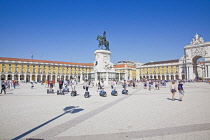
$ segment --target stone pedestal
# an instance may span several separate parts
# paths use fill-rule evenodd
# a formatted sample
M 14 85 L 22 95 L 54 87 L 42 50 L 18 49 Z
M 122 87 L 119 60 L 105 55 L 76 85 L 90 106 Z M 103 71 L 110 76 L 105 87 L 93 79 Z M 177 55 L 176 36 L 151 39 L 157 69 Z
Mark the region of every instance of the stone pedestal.
M 116 77 L 116 73 L 113 67 L 113 65 L 110 61 L 110 58 L 111 52 L 106 50 L 97 50 L 94 52 L 95 58 L 94 65 L 94 69 L 91 73 L 91 78 L 93 82 L 94 80 L 96 84 L 99 81 L 104 81 L 104 85 L 107 86 L 108 86 L 110 82 L 114 80 Z

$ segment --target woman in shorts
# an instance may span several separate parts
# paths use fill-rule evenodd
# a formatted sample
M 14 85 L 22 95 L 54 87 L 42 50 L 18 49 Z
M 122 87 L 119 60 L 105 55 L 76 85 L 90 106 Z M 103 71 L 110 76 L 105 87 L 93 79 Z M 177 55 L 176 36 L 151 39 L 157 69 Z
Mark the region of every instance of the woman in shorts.
M 171 87 L 170 85 L 170 89 L 172 94 L 172 101 L 174 101 L 174 97 L 176 92 L 176 88 L 175 83 L 173 80 Z

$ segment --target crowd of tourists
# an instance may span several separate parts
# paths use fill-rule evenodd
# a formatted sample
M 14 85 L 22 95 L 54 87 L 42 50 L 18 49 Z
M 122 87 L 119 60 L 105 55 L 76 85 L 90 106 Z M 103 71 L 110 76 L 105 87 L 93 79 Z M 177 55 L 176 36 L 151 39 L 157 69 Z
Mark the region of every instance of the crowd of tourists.
M 141 84 L 142 82 L 144 90 L 145 89 L 148 89 L 150 92 L 152 89 L 156 90 L 160 90 L 160 88 L 165 87 L 166 87 L 167 81 L 165 80 L 146 80 L 144 81 L 132 80 L 126 81 L 125 79 L 122 83 L 123 89 L 126 90 L 126 87 L 133 87 L 134 89 L 138 87 L 140 82 Z M 175 95 L 178 91 L 179 93 L 179 101 L 183 101 L 182 100 L 184 96 L 184 92 L 183 83 L 187 82 L 189 81 L 182 81 L 180 80 L 176 86 L 175 81 L 172 81 L 171 85 L 170 86 L 170 91 L 172 95 L 172 101 L 175 101 Z M 19 86 L 19 81 L 15 80 L 6 80 L 1 82 L 1 93 L 0 93 L 1 95 L 3 91 L 5 95 L 7 89 L 11 89 L 13 86 L 14 90 L 18 84 Z M 58 80 L 59 88 L 59 89 L 63 89 L 63 84 L 64 86 L 64 87 L 71 86 L 72 90 L 72 91 L 76 91 L 76 87 L 77 83 L 76 79 L 72 78 L 74 79 L 69 80 L 65 80 L 63 81 L 62 79 Z M 45 83 L 45 88 L 49 88 L 52 89 L 55 85 L 56 82 L 54 81 L 46 81 L 41 83 L 43 86 Z M 102 80 L 95 83 L 98 91 L 104 91 L 104 81 Z M 89 87 L 92 86 L 92 87 L 94 86 L 93 82 L 89 81 L 90 80 L 85 80 L 83 87 L 86 90 L 84 91 L 88 91 Z M 112 90 L 116 91 L 116 87 L 119 82 L 120 81 L 116 81 L 114 79 L 111 85 Z M 31 87 L 33 90 L 34 86 L 34 82 L 31 82 Z
M 13 86 L 14 90 L 18 84 L 19 86 L 19 81 L 15 80 L 4 80 L 6 81 L 2 81 L 1 84 L 1 93 L 0 93 L 1 95 L 3 90 L 4 92 L 5 95 L 6 93 L 6 89 L 11 89 Z

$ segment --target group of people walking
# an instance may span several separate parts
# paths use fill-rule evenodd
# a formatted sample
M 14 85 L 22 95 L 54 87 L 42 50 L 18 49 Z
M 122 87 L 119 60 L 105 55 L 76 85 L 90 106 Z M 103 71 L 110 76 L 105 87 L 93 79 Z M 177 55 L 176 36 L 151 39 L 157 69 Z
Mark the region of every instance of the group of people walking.
M 15 90 L 17 83 L 18 85 L 18 81 L 14 80 L 9 80 L 5 81 L 2 81 L 1 86 L 1 93 L 0 93 L 1 95 L 3 90 L 4 92 L 5 95 L 6 93 L 6 89 L 10 89 L 12 86 Z
M 161 86 L 162 87 L 166 87 L 166 81 L 145 81 L 144 84 L 144 89 L 145 89 L 149 88 L 147 89 L 151 91 L 151 89 L 154 89 L 159 90 Z
M 184 95 L 183 83 L 180 81 L 177 87 L 176 86 L 174 81 L 173 81 L 170 87 L 170 90 L 172 94 L 172 101 L 175 101 L 175 97 L 174 99 L 175 93 L 177 92 L 177 88 L 179 92 L 179 101 L 182 101 L 182 99 Z

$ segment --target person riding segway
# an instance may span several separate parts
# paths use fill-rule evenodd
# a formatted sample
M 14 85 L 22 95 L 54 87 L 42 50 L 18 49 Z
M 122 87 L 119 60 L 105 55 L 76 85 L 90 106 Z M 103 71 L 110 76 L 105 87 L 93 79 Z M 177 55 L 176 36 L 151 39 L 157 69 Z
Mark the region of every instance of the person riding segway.
M 59 90 L 57 90 L 57 95 L 64 95 L 64 93 L 62 89 L 63 89 L 63 83 L 62 79 L 60 80 L 59 81 Z
M 50 85 L 50 89 L 47 89 L 47 93 L 54 93 L 53 86 L 53 82 L 51 80 Z
M 126 84 L 127 86 L 126 81 L 125 79 L 124 82 L 122 86 L 123 86 L 122 94 L 126 94 L 127 95 L 128 94 L 128 90 L 126 90 Z
M 116 81 L 114 79 L 112 86 L 111 84 L 112 92 L 111 90 L 111 95 L 116 96 L 118 95 L 116 89 Z
M 71 96 L 76 96 L 77 95 L 76 86 L 76 80 L 74 78 L 71 82 L 72 92 L 71 91 Z
M 82 87 L 86 90 L 85 91 L 84 97 L 86 98 L 89 98 L 90 96 L 89 92 L 88 91 L 89 85 L 88 80 L 86 80 L 85 85 Z
M 106 92 L 104 90 L 104 82 L 102 80 L 100 89 L 99 94 L 100 96 L 105 97 L 107 96 Z

